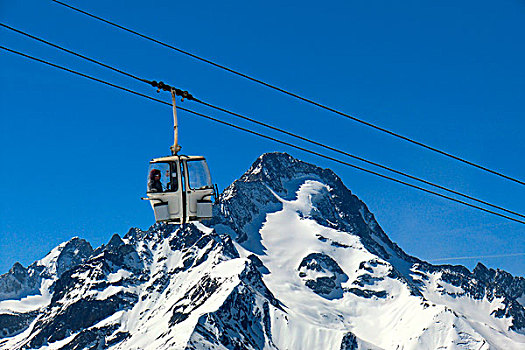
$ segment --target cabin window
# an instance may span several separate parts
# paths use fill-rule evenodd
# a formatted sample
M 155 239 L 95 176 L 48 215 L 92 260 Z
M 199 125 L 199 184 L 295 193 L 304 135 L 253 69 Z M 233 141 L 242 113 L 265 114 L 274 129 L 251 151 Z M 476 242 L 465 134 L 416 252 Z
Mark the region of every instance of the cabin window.
M 147 188 L 147 193 L 154 193 L 171 192 L 177 190 L 177 174 L 176 167 L 167 162 L 165 163 L 154 163 L 150 164 L 148 175 Z
M 210 173 L 207 164 L 205 160 L 188 160 L 187 163 L 188 174 L 188 178 L 189 188 L 194 189 L 213 188 Z

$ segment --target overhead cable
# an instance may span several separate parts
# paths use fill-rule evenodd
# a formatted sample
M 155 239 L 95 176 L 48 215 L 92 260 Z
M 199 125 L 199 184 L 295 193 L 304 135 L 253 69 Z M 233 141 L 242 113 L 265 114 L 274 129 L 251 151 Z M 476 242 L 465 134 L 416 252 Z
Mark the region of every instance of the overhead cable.
M 525 221 L 520 220 L 476 205 L 447 196 L 437 192 L 426 189 L 422 187 L 411 184 L 386 175 L 381 174 L 376 172 L 323 154 L 258 132 L 227 122 L 218 119 L 183 107 L 177 107 L 179 109 L 200 117 L 255 135 L 298 150 L 351 167 L 400 184 L 449 200 L 475 209 L 501 217 L 518 223 L 525 224 Z M 155 98 L 109 82 L 50 62 L 0 45 L 1 49 L 56 68 L 80 76 L 127 92 L 171 107 L 171 103 Z
M 525 215 L 519 213 L 471 196 L 426 180 L 389 167 L 366 159 L 362 157 L 351 154 L 347 152 L 285 130 L 226 109 L 206 102 L 194 97 L 186 91 L 174 88 L 180 92 L 179 95 L 183 97 L 209 107 L 253 123 L 284 134 L 289 136 L 352 158 L 394 173 L 434 187 L 463 197 L 505 212 L 525 218 Z M 0 26 L 26 36 L 43 43 L 106 68 L 137 80 L 154 86 L 162 90 L 170 91 L 172 87 L 162 82 L 151 81 L 126 72 L 99 61 L 65 48 L 61 46 L 14 28 L 0 22 Z
M 486 167 L 434 147 L 387 129 L 348 114 L 326 105 L 304 97 L 292 92 L 248 75 L 187 51 L 161 41 L 128 28 L 65 3 L 57 0 L 50 0 L 56 3 L 78 12 L 135 35 L 193 58 L 251 81 L 267 87 L 302 101 L 362 124 L 390 135 L 416 145 L 463 163 L 506 179 L 520 184 L 525 186 L 525 182 L 516 178 L 504 174 L 499 171 L 493 170 Z

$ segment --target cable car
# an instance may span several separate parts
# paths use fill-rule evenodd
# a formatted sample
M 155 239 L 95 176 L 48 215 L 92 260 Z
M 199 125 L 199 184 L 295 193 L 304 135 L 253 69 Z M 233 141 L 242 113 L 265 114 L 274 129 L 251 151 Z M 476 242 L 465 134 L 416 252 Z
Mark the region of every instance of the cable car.
M 147 183 L 147 197 L 143 200 L 149 200 L 153 209 L 156 222 L 176 223 L 181 224 L 192 221 L 212 219 L 212 196 L 217 197 L 217 187 L 213 185 L 207 163 L 203 156 L 194 156 L 178 155 L 178 151 L 182 148 L 178 145 L 178 130 L 175 99 L 177 91 L 172 87 L 172 91 L 174 123 L 174 144 L 170 147 L 173 155 L 150 160 Z
M 198 156 L 173 155 L 167 157 L 157 158 L 150 161 L 148 176 L 148 182 L 147 195 L 154 211 L 156 222 L 182 223 L 192 221 L 198 221 L 212 218 L 212 197 L 215 193 L 207 163 L 204 157 Z

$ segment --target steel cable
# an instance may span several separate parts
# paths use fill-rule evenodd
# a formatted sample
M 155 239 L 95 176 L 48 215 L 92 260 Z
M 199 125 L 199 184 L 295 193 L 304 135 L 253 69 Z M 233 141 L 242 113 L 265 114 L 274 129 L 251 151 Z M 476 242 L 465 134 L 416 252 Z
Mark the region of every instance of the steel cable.
M 57 0 L 50 0 L 56 3 L 120 29 L 178 52 L 198 60 L 246 79 L 277 91 L 302 101 L 362 124 L 382 132 L 437 153 L 463 163 L 525 186 L 525 182 L 516 178 L 504 174 L 447 152 L 387 129 L 348 114 L 323 104 L 299 95 L 274 85 L 248 75 L 187 51 L 166 43 L 123 26 L 80 9 Z
M 440 193 L 423 188 L 394 178 L 332 157 L 267 135 L 227 122 L 218 119 L 183 107 L 177 107 L 179 109 L 200 117 L 258 136 L 302 151 L 326 159 L 357 169 L 400 184 L 440 197 L 487 213 L 489 213 L 518 223 L 525 224 L 525 221 L 520 220 L 476 205 L 447 196 Z M 153 101 L 167 105 L 171 107 L 171 103 L 155 98 L 109 82 L 47 61 L 35 57 L 0 45 L 1 49 L 53 67 L 112 87 Z
M 201 100 L 192 96 L 190 100 L 250 122 L 270 129 L 287 135 L 294 138 L 301 140 L 349 157 L 380 168 L 411 179 L 468 199 L 520 217 L 525 218 L 525 215 L 519 213 L 488 202 L 429 181 L 403 172 L 349 153 L 345 151 L 324 144 L 289 131 L 285 130 L 226 109 Z M 106 68 L 137 80 L 151 85 L 152 81 L 137 76 L 126 72 L 99 61 L 65 48 L 61 46 L 14 28 L 0 22 L 0 26 L 48 45 Z M 162 83 L 164 86 L 168 86 Z

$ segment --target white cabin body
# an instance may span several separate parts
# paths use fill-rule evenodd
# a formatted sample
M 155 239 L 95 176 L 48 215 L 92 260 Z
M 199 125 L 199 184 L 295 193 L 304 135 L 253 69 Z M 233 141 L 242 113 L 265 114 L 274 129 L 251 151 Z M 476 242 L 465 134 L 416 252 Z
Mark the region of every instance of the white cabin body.
M 155 216 L 156 222 L 179 223 L 212 219 L 212 202 L 211 198 L 215 193 L 210 174 L 205 158 L 201 156 L 174 155 L 151 160 L 148 175 L 147 199 L 150 200 Z

